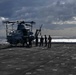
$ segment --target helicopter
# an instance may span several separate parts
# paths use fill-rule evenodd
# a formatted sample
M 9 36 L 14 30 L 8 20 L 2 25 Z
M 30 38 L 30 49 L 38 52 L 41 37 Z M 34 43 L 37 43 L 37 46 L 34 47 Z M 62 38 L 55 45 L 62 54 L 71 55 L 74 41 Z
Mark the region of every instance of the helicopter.
M 18 46 L 16 45 L 20 43 L 20 45 L 21 43 L 23 47 L 26 43 L 26 46 L 29 45 L 29 41 L 32 42 L 32 41 L 36 39 L 34 38 L 40 34 L 41 36 L 41 32 L 42 24 L 39 29 L 36 29 L 35 35 L 34 32 L 32 30 L 34 24 L 36 24 L 36 22 L 32 21 L 3 21 L 3 22 L 6 26 L 6 36 L 7 42 L 11 44 L 12 45 Z M 17 29 L 15 31 L 13 27 L 15 25 L 16 25 L 17 25 Z M 11 30 L 9 30 L 9 25 L 11 25 Z

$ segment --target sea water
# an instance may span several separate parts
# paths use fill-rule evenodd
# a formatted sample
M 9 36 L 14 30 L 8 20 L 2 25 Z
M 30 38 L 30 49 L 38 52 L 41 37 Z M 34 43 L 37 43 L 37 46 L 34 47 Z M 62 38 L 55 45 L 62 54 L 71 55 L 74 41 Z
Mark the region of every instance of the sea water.
M 67 43 L 65 42 L 70 43 L 76 43 L 76 39 L 52 39 L 52 42 L 64 42 Z
M 76 39 L 52 39 L 51 41 L 55 43 L 55 42 L 58 43 L 76 43 Z M 6 44 L 7 42 L 7 40 L 5 39 L 0 39 L 0 44 Z M 40 38 L 39 41 L 40 43 Z

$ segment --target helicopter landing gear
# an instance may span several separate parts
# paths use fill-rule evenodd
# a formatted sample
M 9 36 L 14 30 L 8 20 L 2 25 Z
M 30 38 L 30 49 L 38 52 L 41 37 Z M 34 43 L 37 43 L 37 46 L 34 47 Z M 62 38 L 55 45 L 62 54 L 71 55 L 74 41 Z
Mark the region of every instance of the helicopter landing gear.
M 25 43 L 22 43 L 23 48 L 25 45 Z
M 17 44 L 10 44 L 11 47 L 17 47 Z

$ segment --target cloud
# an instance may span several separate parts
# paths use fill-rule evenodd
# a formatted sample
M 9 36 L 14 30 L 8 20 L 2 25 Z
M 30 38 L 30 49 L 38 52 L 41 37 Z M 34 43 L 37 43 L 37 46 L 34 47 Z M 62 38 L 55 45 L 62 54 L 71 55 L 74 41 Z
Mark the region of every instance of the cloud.
M 0 37 L 6 37 L 6 33 L 5 29 L 0 29 Z
M 76 36 L 76 27 L 72 27 L 70 28 L 66 28 L 62 30 L 63 29 L 59 30 L 54 29 L 56 30 L 46 29 L 44 28 L 42 31 L 43 36 L 44 35 L 47 34 L 45 35 L 57 36 L 68 36 L 73 37 L 71 36 Z
M 66 24 L 72 24 L 70 25 L 75 24 L 76 24 L 76 21 L 66 21 L 62 22 L 64 21 L 61 21 L 57 22 L 52 22 L 52 24 L 57 24 L 61 25 Z
M 76 16 L 76 13 L 75 15 L 76 11 L 74 10 L 76 6 L 76 2 L 75 4 L 72 0 L 72 3 L 69 3 L 69 0 L 65 1 L 66 0 L 61 1 L 63 0 L 59 1 L 55 1 L 57 0 L 51 1 L 50 0 L 46 1 L 44 0 L 44 4 L 43 1 L 39 1 L 41 0 L 37 1 L 33 0 L 30 4 L 29 2 L 30 0 L 29 1 L 22 1 L 22 4 L 24 2 L 25 4 L 24 6 L 24 3 L 21 7 L 20 3 L 16 4 L 21 8 L 15 9 L 17 10 L 13 13 L 12 17 L 19 19 L 22 18 L 27 19 L 32 18 L 30 19 L 35 20 L 40 23 L 49 24 L 53 21 L 61 21 L 59 20 L 64 21 L 72 19 L 72 17 Z
M 0 17 L 0 21 L 4 21 L 9 19 L 8 18 L 2 17 Z
M 8 18 L 0 17 L 0 36 L 4 36 L 5 38 L 6 34 L 6 28 L 4 24 L 1 22 L 4 21 L 8 20 Z
M 6 17 L 10 17 L 9 18 L 12 16 L 14 9 L 13 11 L 14 5 L 14 1 L 12 0 L 0 0 L 0 16 Z
M 0 24 L 4 24 L 2 22 L 10 19 L 4 17 L 0 17 Z
M 53 35 L 62 35 L 62 34 L 57 33 L 57 32 L 61 32 L 63 31 L 64 33 L 63 35 L 67 33 L 64 32 L 66 31 L 67 32 L 67 30 L 70 32 L 74 33 L 71 31 L 69 31 L 68 27 L 69 28 L 73 27 L 72 28 L 72 29 L 76 26 L 71 24 L 75 24 L 76 22 L 75 23 L 76 19 L 76 9 L 75 11 L 76 7 L 76 1 L 74 0 L 14 0 L 16 1 L 12 0 L 0 0 L 0 11 L 1 9 L 0 13 L 0 17 L 1 15 L 2 17 L 0 20 L 1 23 L 3 17 L 4 20 L 7 16 L 9 19 L 10 20 L 19 20 L 24 19 L 26 21 L 30 20 L 34 20 L 36 23 L 38 28 L 40 26 L 38 25 L 44 24 L 44 26 L 42 27 L 47 28 L 47 31 L 49 28 L 49 31 L 53 31 L 51 32 L 55 34 Z M 4 26 L 0 27 L 0 30 L 2 27 Z M 64 31 L 62 30 L 65 30 L 65 31 Z M 50 32 L 48 33 L 50 34 Z M 68 25 L 69 24 L 71 25 Z M 56 34 L 55 33 L 56 32 Z
M 76 2 L 75 4 L 76 1 L 74 0 L 37 0 L 39 1 L 35 0 L 30 1 L 32 0 L 14 0 L 16 1 L 8 0 L 4 1 L 6 0 L 1 1 L 3 0 L 0 1 L 1 2 L 0 7 L 0 9 L 2 9 L 0 12 L 0 14 L 1 16 L 8 17 L 16 19 L 24 18 L 25 19 L 29 19 L 30 18 L 34 20 L 38 20 L 36 21 L 41 23 L 42 22 L 47 24 L 48 22 L 48 24 L 52 22 L 53 21 L 57 21 L 62 20 L 63 21 L 68 20 L 75 16 L 76 16 L 75 14 L 76 12 L 74 9 L 76 8 Z

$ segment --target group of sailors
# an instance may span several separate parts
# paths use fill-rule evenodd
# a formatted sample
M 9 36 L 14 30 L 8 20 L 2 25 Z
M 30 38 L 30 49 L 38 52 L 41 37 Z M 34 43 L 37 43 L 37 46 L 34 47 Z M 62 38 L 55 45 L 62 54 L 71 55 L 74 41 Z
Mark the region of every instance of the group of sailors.
M 50 35 L 47 37 L 45 34 L 44 37 L 42 35 L 39 39 L 37 35 L 36 37 L 35 40 L 36 38 L 35 45 L 38 46 L 44 46 L 50 48 L 51 48 L 51 41 L 52 39 Z M 39 41 L 40 39 L 40 43 Z

